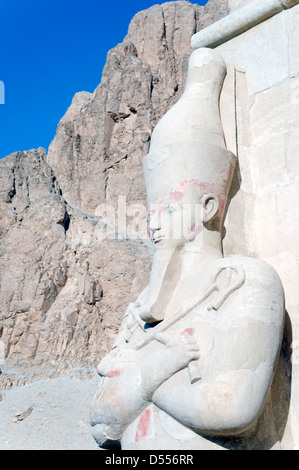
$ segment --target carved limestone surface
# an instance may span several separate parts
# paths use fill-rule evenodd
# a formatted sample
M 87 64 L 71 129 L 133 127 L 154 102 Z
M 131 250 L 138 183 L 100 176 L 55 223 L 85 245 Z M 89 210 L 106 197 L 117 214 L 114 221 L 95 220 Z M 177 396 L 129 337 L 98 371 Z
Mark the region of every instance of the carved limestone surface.
M 227 149 L 219 108 L 220 95 L 226 75 L 226 63 L 218 52 L 205 48 L 194 50 L 190 58 L 186 88 L 181 98 L 160 121 L 153 132 L 149 153 L 145 156 L 143 164 L 148 203 L 148 231 L 155 248 L 150 283 L 134 303 L 129 305 L 113 349 L 97 366 L 100 382 L 91 407 L 90 417 L 93 436 L 101 448 L 120 448 L 126 450 L 149 449 L 205 449 L 270 448 L 273 444 L 271 435 L 264 431 L 265 423 L 276 413 L 271 408 L 272 386 L 281 345 L 284 322 L 284 291 L 279 277 L 273 267 L 261 260 L 239 256 L 223 257 L 222 248 L 223 221 L 237 157 Z

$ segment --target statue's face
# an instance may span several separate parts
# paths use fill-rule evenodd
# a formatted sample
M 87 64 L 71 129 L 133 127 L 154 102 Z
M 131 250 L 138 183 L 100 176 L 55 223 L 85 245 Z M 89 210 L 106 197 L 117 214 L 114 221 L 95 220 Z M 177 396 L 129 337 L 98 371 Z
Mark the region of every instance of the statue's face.
M 151 205 L 149 210 L 147 219 L 149 236 L 154 244 L 159 247 L 177 247 L 181 246 L 187 242 L 192 241 L 202 230 L 201 207 L 199 195 L 195 188 L 187 188 L 183 191 L 177 192 L 173 192 L 168 196 Z

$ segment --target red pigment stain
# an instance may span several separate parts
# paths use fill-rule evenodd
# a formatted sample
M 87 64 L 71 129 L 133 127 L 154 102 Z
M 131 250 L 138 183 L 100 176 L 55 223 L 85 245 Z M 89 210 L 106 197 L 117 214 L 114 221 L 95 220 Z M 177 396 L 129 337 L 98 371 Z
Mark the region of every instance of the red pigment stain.
M 120 349 L 119 351 L 119 348 L 115 348 L 117 349 L 113 349 L 110 353 L 110 357 L 113 358 L 117 357 L 119 353 Z
M 198 226 L 197 228 L 191 236 L 190 239 L 190 241 L 193 241 L 198 234 L 203 230 L 203 227 L 202 226 Z
M 151 413 L 149 409 L 146 409 L 142 414 L 140 417 L 135 437 L 135 442 L 137 442 L 142 438 L 143 438 L 147 435 L 149 423 L 150 423 Z
M 117 370 L 111 370 L 105 375 L 108 377 L 115 377 L 120 375 L 121 374 L 120 370 L 116 369 Z
M 196 187 L 199 191 L 199 194 L 212 193 L 216 194 L 219 202 L 218 215 L 222 215 L 226 202 L 226 198 L 221 189 L 217 184 L 213 183 L 208 183 L 200 181 L 195 179 L 187 180 L 181 182 L 172 189 L 170 193 L 170 197 L 174 197 L 176 200 L 180 200 L 183 196 L 187 187 L 192 186 Z
M 184 330 L 181 334 L 182 335 L 192 334 L 193 333 L 193 329 L 192 328 L 188 328 Z
M 182 191 L 178 190 L 173 190 L 174 191 L 171 191 L 170 195 L 172 196 L 170 197 L 178 201 L 181 200 L 184 194 Z
M 177 347 L 177 344 L 170 344 L 166 346 L 166 349 L 171 349 Z

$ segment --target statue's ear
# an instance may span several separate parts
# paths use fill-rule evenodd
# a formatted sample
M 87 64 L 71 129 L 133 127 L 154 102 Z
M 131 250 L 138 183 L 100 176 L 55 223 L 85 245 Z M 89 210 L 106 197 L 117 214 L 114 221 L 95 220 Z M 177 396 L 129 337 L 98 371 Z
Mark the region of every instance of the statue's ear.
M 211 193 L 212 194 L 206 194 L 202 196 L 202 211 L 203 211 L 202 215 L 202 219 L 204 223 L 210 222 L 217 212 L 219 207 L 219 203 L 218 199 L 216 195 Z

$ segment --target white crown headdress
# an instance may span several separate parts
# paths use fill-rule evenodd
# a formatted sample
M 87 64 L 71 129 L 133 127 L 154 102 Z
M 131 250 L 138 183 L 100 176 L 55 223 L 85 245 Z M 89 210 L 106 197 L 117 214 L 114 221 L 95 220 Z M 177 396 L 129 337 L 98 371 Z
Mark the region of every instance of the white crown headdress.
M 164 116 L 159 122 L 153 132 L 149 152 L 143 160 L 143 167 L 146 186 L 148 203 L 150 204 L 159 199 L 168 195 L 174 187 L 183 181 L 198 181 L 210 188 L 217 188 L 218 193 L 226 197 L 229 190 L 236 161 L 236 156 L 226 148 L 219 108 L 219 99 L 221 90 L 226 73 L 226 65 L 223 59 L 216 51 L 205 48 L 194 50 L 189 60 L 188 75 L 185 91 L 179 100 Z

